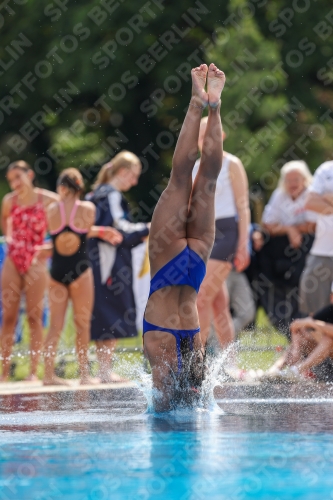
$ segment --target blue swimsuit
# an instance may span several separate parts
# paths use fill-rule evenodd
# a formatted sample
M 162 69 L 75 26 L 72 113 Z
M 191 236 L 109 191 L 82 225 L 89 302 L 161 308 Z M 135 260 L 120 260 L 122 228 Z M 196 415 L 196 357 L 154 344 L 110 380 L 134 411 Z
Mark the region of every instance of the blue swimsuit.
M 156 291 L 168 286 L 187 285 L 192 287 L 198 292 L 206 272 L 206 267 L 204 262 L 199 255 L 187 246 L 186 246 L 182 252 L 175 257 L 159 270 L 154 276 L 151 281 L 149 297 Z M 182 370 L 181 340 L 187 338 L 189 339 L 191 351 L 193 348 L 193 338 L 195 334 L 199 333 L 200 328 L 189 330 L 179 330 L 161 327 L 148 322 L 143 318 L 143 335 L 148 331 L 163 331 L 172 334 L 176 339 L 178 366 L 178 371 Z

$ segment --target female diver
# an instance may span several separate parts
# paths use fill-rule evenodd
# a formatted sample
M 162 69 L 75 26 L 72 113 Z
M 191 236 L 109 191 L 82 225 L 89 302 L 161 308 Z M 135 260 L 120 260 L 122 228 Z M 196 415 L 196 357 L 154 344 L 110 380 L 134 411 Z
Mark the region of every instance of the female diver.
M 30 354 L 31 360 L 30 373 L 26 380 L 37 381 L 37 370 L 43 338 L 43 327 L 42 320 L 44 305 L 44 297 L 48 279 L 48 274 L 45 259 L 37 256 L 39 246 L 43 244 L 47 228 L 46 211 L 48 206 L 59 198 L 55 193 L 34 186 L 35 175 L 30 165 L 21 159 L 8 165 L 6 177 L 12 191 L 3 197 L 1 209 L 1 219 L 2 231 L 6 238 L 7 248 L 7 255 L 3 266 L 1 279 L 2 283 L 2 311 L 3 315 L 1 341 L 2 367 L 1 381 L 7 381 L 10 373 L 11 357 L 15 334 L 15 327 L 18 318 L 21 296 L 25 293 L 26 314 L 30 332 Z
M 202 347 L 196 301 L 199 288 L 204 277 L 215 234 L 215 221 L 214 204 L 216 181 L 221 169 L 223 149 L 222 128 L 220 113 L 220 96 L 225 83 L 225 75 L 213 64 L 202 66 L 192 69 L 192 96 L 177 143 L 173 158 L 171 176 L 167 187 L 161 196 L 153 214 L 149 243 L 149 256 L 152 276 L 149 296 L 143 322 L 144 344 L 145 353 L 151 365 L 154 391 L 154 405 L 156 411 L 168 411 L 177 404 L 177 390 L 180 389 L 180 397 L 192 391 L 198 393 L 203 377 L 204 352 Z M 203 145 L 199 171 L 192 186 L 192 172 L 198 153 L 198 139 L 202 110 L 209 105 L 208 120 Z
M 94 226 L 96 208 L 90 201 L 80 201 L 80 196 L 84 188 L 84 182 L 80 172 L 74 168 L 68 168 L 61 172 L 57 182 L 57 191 L 60 199 L 48 207 L 46 214 L 53 245 L 45 245 L 40 250 L 40 255 L 52 256 L 52 262 L 50 272 L 49 298 L 50 310 L 50 327 L 44 344 L 44 356 L 45 366 L 44 385 L 70 385 L 69 382 L 56 376 L 54 372 L 54 367 L 57 347 L 64 323 L 69 300 L 71 300 L 73 309 L 73 316 L 76 332 L 76 345 L 80 371 L 80 378 L 81 384 L 97 383 L 99 380 L 91 378 L 89 372 L 88 350 L 90 338 L 90 325 L 94 297 L 93 276 L 86 246 L 86 238 L 99 236 L 100 227 Z M 121 235 L 115 228 L 104 228 L 102 238 L 112 244 L 118 245 L 122 240 Z

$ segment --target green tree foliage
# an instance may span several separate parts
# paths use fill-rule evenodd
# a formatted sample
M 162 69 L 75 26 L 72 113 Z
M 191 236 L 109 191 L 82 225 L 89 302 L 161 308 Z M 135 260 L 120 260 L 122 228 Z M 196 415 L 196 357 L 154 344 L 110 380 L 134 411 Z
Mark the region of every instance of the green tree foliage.
M 276 43 L 265 40 L 259 29 L 255 20 L 250 12 L 240 10 L 246 8 L 246 2 L 231 0 L 229 6 L 231 23 L 219 29 L 216 34 L 215 42 L 208 50 L 208 60 L 214 60 L 221 68 L 225 68 L 227 77 L 226 86 L 222 96 L 222 116 L 223 126 L 227 136 L 225 144 L 226 149 L 241 158 L 246 169 L 251 182 L 258 180 L 264 173 L 268 171 L 282 150 L 287 138 L 286 126 L 289 121 L 293 119 L 293 113 L 289 106 L 283 91 L 286 83 L 286 78 L 281 68 L 279 51 Z
M 265 0 L 260 0 L 255 3 L 254 15 L 265 38 L 278 46 L 280 51 L 280 58 L 283 70 L 287 76 L 287 83 L 284 93 L 290 103 L 295 96 L 302 104 L 302 110 L 298 113 L 297 120 L 290 123 L 282 157 L 289 160 L 293 157 L 298 157 L 307 161 L 313 171 L 325 160 L 332 159 L 333 111 L 333 6 L 331 0 L 312 0 L 296 1 L 278 0 L 272 3 Z
M 15 94 L 15 109 L 4 112 L 0 143 L 2 169 L 11 160 L 17 157 L 24 157 L 33 164 L 40 179 L 53 187 L 57 171 L 69 165 L 80 167 L 89 183 L 104 160 L 110 158 L 119 149 L 130 149 L 142 158 L 145 172 L 134 196 L 152 207 L 156 202 L 156 193 L 151 197 L 149 193 L 169 171 L 176 136 L 190 93 L 190 68 L 205 60 L 205 46 L 212 31 L 222 19 L 225 7 L 212 4 L 209 8 L 199 1 L 186 0 L 178 4 L 163 0 L 128 2 L 109 0 L 77 3 L 55 0 L 49 4 L 36 0 L 15 7 L 15 14 L 3 12 L 5 19 L 2 27 L 3 47 L 0 58 L 11 59 L 5 49 L 22 35 L 28 40 L 22 56 L 4 73 L 0 84 L 4 94 L 8 96 L 17 82 L 21 84 L 20 90 L 26 97 Z M 33 91 L 28 91 L 25 81 L 35 78 Z M 44 114 L 39 126 L 35 125 L 37 112 Z M 31 140 L 22 137 L 22 133 L 30 135 Z M 21 141 L 15 136 L 19 131 Z
M 73 2 L 66 0 L 52 0 L 48 3 L 41 0 L 9 0 L 0 9 L 0 129 L 0 166 L 3 173 L 9 161 L 22 157 L 32 163 L 42 184 L 53 188 L 58 171 L 69 165 L 81 168 L 89 184 L 105 159 L 109 159 L 120 149 L 130 149 L 142 158 L 145 171 L 132 195 L 142 206 L 138 217 L 149 218 L 162 184 L 170 169 L 172 154 L 190 94 L 190 67 L 212 59 L 226 71 L 227 83 L 222 109 L 224 125 L 229 136 L 226 144 L 227 150 L 242 157 L 252 183 L 259 180 L 265 189 L 272 189 L 275 181 L 269 171 L 278 172 L 279 166 L 293 155 L 308 159 L 312 169 L 330 155 L 332 123 L 321 118 L 332 106 L 332 44 L 329 30 L 332 26 L 330 0 L 304 0 L 302 8 L 300 1 L 230 0 L 222 3 L 187 0 L 178 3 L 167 0 L 136 1 L 104 0 Z M 324 21 L 326 26 L 316 26 Z

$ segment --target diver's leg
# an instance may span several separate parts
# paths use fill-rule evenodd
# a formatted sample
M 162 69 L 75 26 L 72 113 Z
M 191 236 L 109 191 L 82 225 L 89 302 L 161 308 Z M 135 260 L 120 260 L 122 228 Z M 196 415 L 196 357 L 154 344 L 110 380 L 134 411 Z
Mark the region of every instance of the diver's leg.
M 15 338 L 15 327 L 18 319 L 21 296 L 23 285 L 23 281 L 22 277 L 18 272 L 12 260 L 8 256 L 5 260 L 2 271 L 1 279 L 2 283 L 2 312 L 3 316 L 2 321 L 1 344 L 2 366 L 2 376 L 0 381 L 7 381 L 10 373 L 11 359 L 12 350 Z
M 207 103 L 208 97 L 204 90 L 208 68 L 205 64 L 192 70 L 192 96 L 176 146 L 173 158 L 171 176 L 167 187 L 162 194 L 154 211 L 151 226 L 149 241 L 149 254 L 152 274 L 154 274 L 177 254 L 181 252 L 186 245 L 186 227 L 189 203 L 192 189 L 192 172 L 198 153 L 198 141 L 200 122 L 203 108 Z
M 220 96 L 225 83 L 225 75 L 212 63 L 209 68 L 207 84 L 209 100 L 209 112 L 207 126 L 204 138 L 200 166 L 192 191 L 187 228 L 188 245 L 207 262 L 209 258 L 215 235 L 215 194 L 216 182 L 222 166 L 223 150 L 223 143 L 222 126 L 220 114 Z M 229 264 L 213 261 L 207 268 L 207 273 L 198 296 L 198 308 L 202 338 L 204 345 L 207 340 L 213 311 L 212 307 L 215 296 L 221 288 L 229 270 Z
M 223 146 L 222 126 L 220 114 L 220 96 L 225 83 L 225 75 L 212 63 L 209 68 L 207 82 L 209 102 L 209 112 L 207 126 L 204 138 L 200 166 L 193 187 L 189 209 L 188 221 L 186 231 L 189 246 L 201 256 L 206 261 L 208 260 L 215 237 L 215 194 L 216 182 L 222 166 Z

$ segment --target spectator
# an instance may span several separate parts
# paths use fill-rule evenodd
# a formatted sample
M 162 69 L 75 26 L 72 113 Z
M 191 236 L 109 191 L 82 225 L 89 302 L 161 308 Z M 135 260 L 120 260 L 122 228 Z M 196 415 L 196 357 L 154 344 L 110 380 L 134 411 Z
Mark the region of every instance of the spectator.
M 251 223 L 250 226 L 249 237 L 250 259 L 250 263 L 248 267 L 243 271 L 245 275 L 251 288 L 252 298 L 254 302 L 255 312 L 260 305 L 260 293 L 261 289 L 258 290 L 259 258 L 261 250 L 266 242 L 270 237 L 263 229 L 259 224 L 255 223 Z M 253 329 L 255 324 L 252 324 Z
M 2 332 L 1 337 L 2 359 L 2 381 L 6 381 L 9 376 L 15 327 L 17 323 L 21 298 L 21 294 L 25 293 L 26 303 L 26 311 L 30 332 L 30 352 L 31 360 L 30 373 L 27 380 L 37 380 L 37 370 L 43 336 L 42 321 L 44 305 L 44 297 L 48 276 L 45 259 L 37 256 L 37 247 L 43 243 L 47 227 L 46 215 L 45 211 L 49 204 L 58 199 L 57 195 L 46 190 L 34 187 L 34 173 L 29 164 L 19 159 L 9 165 L 6 176 L 12 191 L 3 198 L 1 213 L 3 234 L 6 236 L 7 252 L 2 271 Z
M 100 239 L 103 234 L 102 229 L 98 238 L 89 239 L 89 251 L 94 277 L 95 297 L 91 327 L 91 338 L 96 342 L 99 365 L 99 376 L 104 383 L 122 381 L 121 377 L 110 370 L 113 352 L 118 339 L 133 337 L 137 335 L 136 318 L 136 307 L 133 290 L 132 248 L 140 244 L 147 236 L 149 232 L 147 224 L 130 222 L 129 206 L 122 194 L 137 184 L 141 171 L 141 164 L 139 158 L 131 152 L 121 151 L 111 161 L 103 166 L 98 175 L 92 191 L 86 198 L 96 204 L 96 225 L 107 228 L 114 225 L 123 235 L 123 242 L 116 248 Z
M 230 303 L 233 320 L 236 334 L 246 327 L 253 329 L 255 328 L 255 316 L 259 305 L 257 290 L 252 289 L 252 280 L 256 277 L 257 261 L 257 256 L 265 243 L 265 238 L 267 235 L 263 230 L 259 224 L 251 223 L 249 230 L 249 243 L 250 263 L 243 273 L 239 273 L 240 277 L 232 279 L 229 285 L 229 280 L 227 280 L 227 284 L 230 297 Z M 232 275 L 237 274 L 233 270 Z M 236 279 L 236 284 L 232 284 Z
M 314 243 L 306 262 L 306 266 L 303 273 L 300 285 L 300 309 L 303 313 L 308 314 L 321 308 L 329 302 L 332 280 L 333 282 L 333 161 L 327 161 L 318 167 L 314 175 L 314 179 L 306 199 L 306 208 L 317 213 L 317 223 Z
M 230 310 L 234 331 L 236 336 L 248 326 L 252 327 L 256 312 L 256 306 L 250 284 L 246 275 L 244 272 L 239 273 L 232 269 L 226 281 L 230 306 Z M 208 340 L 209 347 L 214 350 L 220 348 L 213 329 L 211 329 Z M 220 295 L 222 292 L 222 288 L 221 291 L 217 294 L 213 304 L 213 308 L 218 308 L 214 314 L 218 315 L 220 304 L 222 299 Z
M 291 344 L 286 352 L 268 371 L 266 375 L 274 377 L 277 376 L 284 378 L 298 379 L 315 376 L 319 379 L 332 382 L 333 380 L 333 305 L 331 304 L 317 312 L 311 317 L 295 320 L 290 326 L 292 338 Z
M 205 346 L 208 338 L 212 315 L 214 319 L 215 333 L 222 348 L 227 347 L 234 339 L 235 332 L 230 312 L 230 307 L 226 280 L 234 264 L 237 273 L 243 271 L 249 263 L 248 238 L 248 229 L 250 220 L 248 182 L 245 170 L 240 160 L 236 157 L 224 151 L 222 169 L 217 180 L 215 203 L 215 219 L 216 235 L 210 258 L 207 264 L 206 274 L 198 295 L 198 309 L 202 341 Z M 207 125 L 207 118 L 202 118 L 200 127 L 198 143 L 199 150 L 202 151 L 203 140 Z M 193 177 L 196 177 L 200 163 L 198 159 L 193 170 Z
M 236 335 L 245 329 L 248 325 L 254 321 L 256 310 L 251 288 L 245 273 L 239 273 L 232 269 L 227 279 L 227 287 L 230 299 L 230 307 L 234 329 Z
M 93 226 L 95 217 L 95 206 L 90 202 L 79 200 L 85 186 L 80 172 L 74 168 L 70 168 L 63 171 L 59 177 L 57 184 L 57 190 L 61 200 L 50 205 L 47 211 L 48 224 L 53 243 L 40 248 L 40 255 L 48 256 L 52 250 L 51 278 L 49 288 L 50 326 L 44 348 L 45 373 L 44 378 L 44 385 L 68 385 L 67 381 L 55 376 L 54 365 L 58 342 L 63 328 L 69 300 L 72 302 L 74 322 L 76 330 L 76 343 L 80 372 L 80 384 L 89 384 L 99 382 L 99 379 L 91 379 L 89 371 L 88 350 L 90 338 L 90 325 L 94 294 L 93 285 L 93 277 L 86 250 L 86 240 L 88 236 L 94 237 L 99 233 L 101 228 Z M 110 228 L 108 232 L 103 228 L 103 238 L 111 244 L 116 244 L 123 240 L 119 232 Z
M 278 188 L 273 193 L 264 210 L 262 220 L 263 228 L 269 234 L 269 239 L 260 252 L 258 262 L 260 276 L 265 278 L 265 283 L 262 288 L 260 296 L 260 301 L 273 324 L 283 332 L 288 334 L 288 327 L 291 321 L 298 316 L 298 283 L 305 264 L 305 258 L 312 245 L 315 226 L 316 215 L 305 210 L 305 201 L 312 178 L 311 174 L 306 164 L 302 161 L 291 161 L 282 167 Z
M 248 325 L 254 320 L 256 310 L 251 288 L 245 273 L 239 273 L 232 269 L 226 281 L 226 284 L 228 292 L 230 307 L 230 311 L 232 319 L 234 331 L 236 336 Z M 217 295 L 213 303 L 213 308 L 217 308 L 213 315 L 219 314 L 219 309 L 221 298 L 222 288 Z

